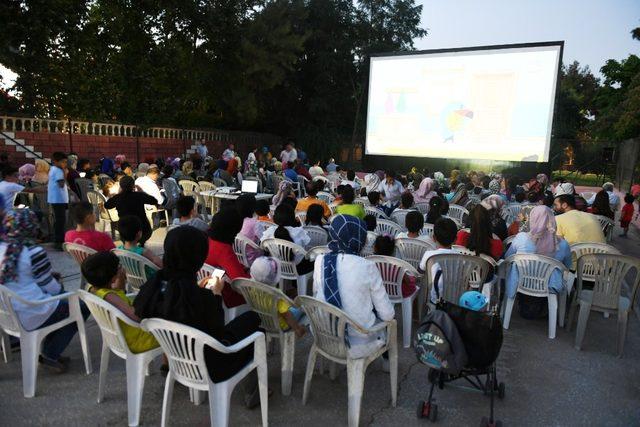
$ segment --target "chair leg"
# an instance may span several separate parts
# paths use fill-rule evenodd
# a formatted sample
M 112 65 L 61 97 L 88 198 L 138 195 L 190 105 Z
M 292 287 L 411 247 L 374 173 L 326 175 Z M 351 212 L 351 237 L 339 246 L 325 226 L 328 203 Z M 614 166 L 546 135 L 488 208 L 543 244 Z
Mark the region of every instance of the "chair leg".
M 142 396 L 143 396 L 144 388 L 146 365 L 144 362 L 144 358 L 140 356 L 129 356 L 126 360 L 127 395 L 128 415 L 128 420 L 129 426 L 136 426 L 139 424 Z
M 419 290 L 416 298 L 417 304 L 417 308 L 418 322 L 421 322 L 424 314 L 424 306 L 426 301 L 427 289 L 427 284 L 425 279 L 421 284 L 420 290 Z
M 564 328 L 565 324 L 566 307 L 567 299 L 567 295 L 566 291 L 563 291 L 563 292 L 559 294 L 558 320 L 559 327 Z
M 329 377 L 331 381 L 335 381 L 336 377 L 337 379 L 338 368 L 338 364 L 332 361 L 328 361 L 329 365 Z
M 626 338 L 628 316 L 629 310 L 618 310 L 618 322 L 617 353 L 618 357 L 622 357 L 623 353 L 624 346 Z
M 166 427 L 168 424 L 168 420 L 170 413 L 171 406 L 173 394 L 174 382 L 173 374 L 170 369 L 166 377 L 163 403 L 161 421 L 161 427 Z
M 295 336 L 293 332 L 289 332 L 287 333 L 281 334 L 280 344 L 281 348 L 281 357 L 282 393 L 285 397 L 291 395 L 293 369 L 295 352 Z
M 209 394 L 210 423 L 212 427 L 227 427 L 229 422 L 230 403 L 231 393 L 233 391 L 228 389 L 228 384 L 227 382 L 215 384 L 210 382 Z
M 360 409 L 364 386 L 365 363 L 365 359 L 348 359 L 347 369 L 348 383 L 348 423 L 349 427 L 358 427 L 359 423 Z
M 389 358 L 390 376 L 390 380 L 392 403 L 392 407 L 396 407 L 397 398 L 398 380 L 398 352 L 397 341 L 395 341 L 390 344 L 388 352 Z
M 511 298 L 507 298 L 506 303 L 503 320 L 503 328 L 505 329 L 509 329 L 509 326 L 512 313 L 513 307 L 517 294 L 513 299 Z
M 402 301 L 402 309 L 403 323 L 402 327 L 403 335 L 403 347 L 408 349 L 411 345 L 412 317 L 412 300 L 409 298 L 404 298 Z
M 84 319 L 81 312 L 79 303 L 79 299 L 76 297 L 69 300 L 70 308 L 70 315 L 75 317 L 77 325 L 78 333 L 84 360 L 86 373 L 89 376 L 92 372 L 92 367 L 86 332 Z
M 5 363 L 8 363 L 12 358 L 11 350 L 10 339 L 9 335 L 0 330 L 0 344 L 2 348 L 3 355 Z
M 547 298 L 548 300 L 548 337 L 551 339 L 555 339 L 556 333 L 556 328 L 558 317 L 558 299 L 556 294 L 549 294 Z
M 314 345 L 310 350 L 307 364 L 305 377 L 303 389 L 303 395 L 302 404 L 305 405 L 307 401 L 308 396 L 311 382 L 316 362 L 317 353 Z
M 100 367 L 99 378 L 98 392 L 97 403 L 101 403 L 103 400 L 106 377 L 108 369 L 110 354 L 109 348 L 103 340 L 102 347 Z
M 266 353 L 263 351 L 263 355 L 260 361 L 258 361 L 257 367 L 258 381 L 260 400 L 262 423 L 263 427 L 268 426 L 268 371 L 266 359 Z
M 577 298 L 577 294 L 572 300 L 570 303 L 569 315 L 568 316 L 566 327 L 569 332 L 572 330 L 573 325 L 576 314 L 576 310 L 578 305 Z
M 40 348 L 40 343 L 36 333 L 22 335 L 20 339 L 23 385 L 23 393 L 25 398 L 29 398 L 34 397 L 36 386 L 38 357 Z
M 577 328 L 575 342 L 575 348 L 580 351 L 585 333 L 589 315 L 591 310 L 591 304 L 587 302 L 580 301 L 580 311 L 579 311 Z
M 308 275 L 303 275 L 305 276 L 298 276 L 297 281 L 297 289 L 298 295 L 302 295 L 303 296 L 307 295 L 308 281 Z

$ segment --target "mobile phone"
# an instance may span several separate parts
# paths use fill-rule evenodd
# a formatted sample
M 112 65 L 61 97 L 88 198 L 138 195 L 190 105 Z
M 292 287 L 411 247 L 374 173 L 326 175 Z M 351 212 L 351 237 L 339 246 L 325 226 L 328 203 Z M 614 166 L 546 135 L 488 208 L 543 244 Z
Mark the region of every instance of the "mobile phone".
M 208 281 L 205 287 L 205 288 L 210 289 L 214 287 L 219 279 L 222 279 L 223 277 L 226 273 L 224 270 L 220 269 L 213 269 L 215 270 L 211 273 L 211 277 Z

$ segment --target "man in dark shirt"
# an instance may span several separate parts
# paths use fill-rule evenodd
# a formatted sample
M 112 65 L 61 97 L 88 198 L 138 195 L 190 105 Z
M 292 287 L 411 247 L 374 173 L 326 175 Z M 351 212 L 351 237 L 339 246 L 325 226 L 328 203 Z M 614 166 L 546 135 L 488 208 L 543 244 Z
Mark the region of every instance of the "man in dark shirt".
M 134 192 L 135 187 L 133 177 L 125 176 L 120 181 L 121 192 L 108 200 L 105 204 L 105 208 L 110 209 L 116 208 L 119 217 L 130 215 L 138 217 L 142 224 L 142 237 L 139 242 L 142 247 L 145 243 L 151 236 L 152 232 L 151 226 L 146 215 L 145 205 L 157 205 L 157 200 L 152 196 L 143 192 Z

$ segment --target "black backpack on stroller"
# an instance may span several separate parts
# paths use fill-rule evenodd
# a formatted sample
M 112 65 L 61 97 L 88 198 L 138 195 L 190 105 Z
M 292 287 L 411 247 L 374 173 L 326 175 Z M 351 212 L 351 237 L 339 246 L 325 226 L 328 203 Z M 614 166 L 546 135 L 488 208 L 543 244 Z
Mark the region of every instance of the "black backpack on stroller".
M 417 330 L 414 345 L 415 351 L 419 361 L 433 369 L 439 370 L 448 374 L 457 375 L 467 364 L 467 355 L 464 344 L 458 332 L 456 325 L 446 312 L 439 310 L 435 310 L 428 313 Z

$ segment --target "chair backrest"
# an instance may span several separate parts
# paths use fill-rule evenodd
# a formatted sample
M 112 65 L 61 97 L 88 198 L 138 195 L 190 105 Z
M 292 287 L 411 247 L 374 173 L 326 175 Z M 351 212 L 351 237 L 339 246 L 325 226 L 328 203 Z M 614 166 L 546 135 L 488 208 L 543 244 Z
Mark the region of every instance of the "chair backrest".
M 273 222 L 265 220 L 258 220 L 258 223 L 262 226 L 263 230 L 265 230 L 274 226 L 276 226 L 277 225 Z
M 564 264 L 552 258 L 546 256 L 534 254 L 522 254 L 518 255 L 514 255 L 505 260 L 507 271 L 511 272 L 511 266 L 515 265 L 518 276 L 518 292 L 532 296 L 544 296 L 548 295 L 548 284 L 552 274 L 555 270 L 559 270 L 563 274 L 568 271 Z
M 310 248 L 314 248 L 314 247 L 327 245 L 329 237 L 327 231 L 321 227 L 317 226 L 304 226 L 303 228 L 307 233 L 311 240 L 308 246 Z
M 72 256 L 79 266 L 81 266 L 85 259 L 89 256 L 96 253 L 97 251 L 93 249 L 86 246 L 74 243 L 64 243 L 63 246 L 64 251 L 68 253 Z
M 389 234 L 395 238 L 398 234 L 404 232 L 405 228 L 394 222 L 390 220 L 378 219 L 376 229 L 376 233 L 380 235 L 385 234 Z
M 88 202 L 92 204 L 96 217 L 100 219 L 111 221 L 111 218 L 108 211 L 104 208 L 105 198 L 102 193 L 93 190 L 87 192 L 87 198 Z
M 391 214 L 390 219 L 402 227 L 405 227 L 405 219 L 407 215 L 412 210 L 408 209 L 395 209 Z
M 324 254 L 331 252 L 331 251 L 328 246 L 324 245 L 326 246 L 318 246 L 314 247 L 307 251 L 307 258 L 311 261 L 315 261 L 318 256 Z
M 597 218 L 601 226 L 603 232 L 606 238 L 607 242 L 611 241 L 613 237 L 613 233 L 615 225 L 614 221 L 607 217 L 600 215 L 596 215 Z
M 281 278 L 289 280 L 296 280 L 298 277 L 295 260 L 295 256 L 298 255 L 306 256 L 306 251 L 300 246 L 294 243 L 285 240 L 273 238 L 269 238 L 264 240 L 261 245 L 265 250 L 269 252 L 271 256 L 279 260 L 281 267 Z
M 425 215 L 428 213 L 429 209 L 429 203 L 425 202 L 415 203 L 415 207 L 421 214 Z
M 172 179 L 163 179 L 162 183 L 165 194 L 166 200 L 165 205 L 165 209 L 174 209 L 181 192 L 179 187 L 177 183 Z
M 179 186 L 183 189 L 183 194 L 186 195 L 190 195 L 195 197 L 199 191 L 199 185 L 197 182 L 190 180 L 185 179 L 178 182 Z
M 364 206 L 365 214 L 368 215 L 373 215 L 378 219 L 382 219 L 389 220 L 389 217 L 381 210 L 373 206 Z
M 125 339 L 118 321 L 121 321 L 128 325 L 140 328 L 140 324 L 131 320 L 113 305 L 105 301 L 99 297 L 87 291 L 79 290 L 79 298 L 82 299 L 89 309 L 100 329 L 104 341 L 110 349 L 120 357 L 125 358 L 130 351 Z
M 599 253 L 620 254 L 620 251 L 616 248 L 608 244 L 602 243 L 577 243 L 570 245 L 572 256 L 572 269 L 577 272 L 577 261 L 581 256 L 593 253 Z M 583 280 L 589 281 L 593 281 L 594 272 L 591 264 L 587 263 L 583 265 L 582 276 L 583 274 Z
M 145 266 L 146 267 L 158 272 L 159 268 L 145 257 L 134 253 L 124 249 L 113 249 L 112 251 L 119 259 L 126 273 L 127 283 L 135 293 L 140 290 L 139 289 L 148 279 Z
M 452 245 L 452 249 L 453 249 L 462 254 L 467 255 L 476 256 L 476 255 L 475 251 L 473 251 L 464 246 L 458 245 Z
M 432 274 L 432 268 L 436 263 L 442 272 L 441 281 L 443 285 L 443 293 L 439 296 L 447 301 L 457 304 L 461 295 L 472 288 L 476 287 L 476 283 L 485 283 L 488 274 L 492 267 L 487 261 L 479 257 L 461 254 L 437 254 L 432 256 L 427 260 L 426 271 L 429 286 L 432 287 L 434 282 L 434 277 Z
M 207 277 L 212 276 L 214 271 L 216 270 L 216 267 L 210 265 L 205 263 L 198 272 L 197 275 L 196 280 L 199 282 L 203 279 Z
M 370 205 L 368 198 L 364 197 L 356 197 L 354 201 L 355 204 L 358 204 L 364 207 Z
M 503 207 L 501 214 L 502 217 L 505 221 L 508 226 L 515 221 L 516 221 L 524 205 L 519 203 L 515 203 L 513 204 L 509 204 Z
M 294 302 L 287 297 L 282 291 L 266 284 L 249 279 L 239 278 L 232 281 L 231 285 L 235 291 L 241 294 L 254 312 L 258 314 L 261 320 L 260 327 L 268 333 L 275 333 L 279 334 L 281 332 L 280 323 L 280 316 L 278 312 L 278 301 L 283 300 L 293 306 Z
M 348 355 L 348 348 L 346 342 L 346 327 L 350 324 L 355 324 L 345 312 L 332 305 L 307 296 L 298 296 L 295 301 L 299 305 L 303 308 L 309 319 L 313 336 L 314 344 L 321 354 L 325 354 L 339 360 L 346 360 Z
M 79 198 L 83 201 L 88 201 L 87 194 L 89 190 L 90 192 L 93 188 L 93 181 L 89 179 L 85 178 L 76 178 L 75 183 L 79 193 Z
M 367 256 L 368 260 L 373 261 L 381 274 L 382 280 L 390 300 L 395 302 L 402 301 L 402 282 L 406 273 L 417 278 L 420 276 L 416 268 L 406 261 L 393 257 L 377 255 Z
M 226 181 L 218 177 L 213 177 L 213 184 L 217 187 L 227 187 L 228 185 Z
M 336 210 L 339 205 L 334 202 L 333 202 L 328 205 L 328 206 L 331 212 L 331 214 L 333 217 L 336 213 Z
M 335 198 L 331 193 L 321 191 L 317 193 L 317 198 L 324 201 L 325 203 L 330 204 L 334 202 Z
M 247 253 L 247 247 L 251 247 L 251 248 L 256 250 L 261 251 L 260 247 L 253 241 L 249 238 L 241 234 L 237 234 L 233 246 L 233 250 L 241 264 L 248 268 L 250 267 L 248 258 Z
M 505 252 L 511 244 L 517 235 L 513 235 L 508 237 L 503 241 L 503 245 Z
M 427 236 L 432 239 L 433 239 L 434 231 L 434 225 L 432 224 L 427 224 L 425 223 L 423 228 L 419 233 L 420 236 Z
M 371 231 L 367 231 L 367 237 L 365 245 L 362 249 L 360 255 L 360 256 L 365 257 L 369 256 L 374 254 L 374 247 L 375 241 L 378 236 L 377 232 Z
M 623 255 L 603 253 L 592 253 L 581 256 L 578 260 L 578 281 L 577 292 L 581 291 L 585 278 L 582 273 L 588 264 L 593 270 L 593 277 L 594 281 L 592 305 L 607 309 L 617 309 L 619 305 L 619 298 L 622 292 L 622 287 L 628 273 L 634 268 L 635 274 L 633 281 L 631 282 L 628 297 L 633 304 L 640 280 L 640 259 L 629 256 Z
M 152 318 L 141 321 L 143 328 L 151 332 L 159 343 L 168 360 L 170 370 L 178 382 L 186 386 L 201 389 L 208 389 L 210 379 L 204 356 L 204 349 L 206 345 L 217 350 L 224 349 L 224 346 L 208 334 L 186 325 L 157 318 Z
M 455 204 L 449 205 L 449 210 L 447 216 L 452 219 L 457 221 L 460 224 L 464 224 L 466 218 L 469 214 L 469 211 L 465 208 Z
M 396 240 L 396 245 L 400 258 L 412 265 L 416 269 L 418 269 L 422 258 L 425 252 L 436 249 L 436 245 L 420 239 L 412 238 L 401 238 Z
M 213 184 L 213 183 L 206 181 L 199 181 L 198 184 L 200 188 L 200 191 L 212 191 L 216 189 L 216 185 Z
M 296 211 L 295 213 L 295 217 L 297 218 L 301 225 L 303 225 L 305 224 L 307 212 L 305 211 Z
M 1 329 L 15 336 L 19 336 L 22 329 L 22 327 L 11 303 L 11 299 L 16 297 L 17 295 L 7 287 L 0 285 L 0 329 Z

